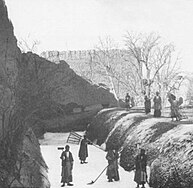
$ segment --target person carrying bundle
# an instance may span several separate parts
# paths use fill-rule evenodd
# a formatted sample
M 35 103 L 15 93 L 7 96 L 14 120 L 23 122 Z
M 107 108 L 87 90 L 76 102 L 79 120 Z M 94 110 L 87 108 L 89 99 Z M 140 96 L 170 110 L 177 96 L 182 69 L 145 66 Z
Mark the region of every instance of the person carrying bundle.
M 181 96 L 178 101 L 176 98 L 176 96 L 170 93 L 168 93 L 168 102 L 169 100 L 171 107 L 170 105 L 171 113 L 171 117 L 173 122 L 174 118 L 176 118 L 176 121 L 180 121 L 182 118 L 182 116 L 179 111 L 179 106 L 183 103 L 183 99 Z

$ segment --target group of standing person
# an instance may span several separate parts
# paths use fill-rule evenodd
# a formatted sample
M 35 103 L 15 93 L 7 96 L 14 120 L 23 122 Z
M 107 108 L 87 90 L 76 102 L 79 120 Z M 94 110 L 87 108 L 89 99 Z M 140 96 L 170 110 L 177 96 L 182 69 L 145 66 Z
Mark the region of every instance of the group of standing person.
M 148 179 L 147 172 L 147 168 L 146 170 L 147 164 L 147 156 L 145 153 L 145 149 L 141 148 L 139 153 L 138 154 L 135 159 L 135 165 L 134 163 L 135 169 L 135 173 L 134 180 L 137 184 L 137 187 L 135 188 L 139 188 L 140 185 L 142 185 L 142 188 L 145 188 L 145 184 L 147 183 L 147 177 Z M 107 153 L 106 158 L 108 161 L 108 165 L 106 174 L 108 179 L 108 182 L 119 181 L 120 179 L 118 169 L 118 163 L 119 155 L 118 150 L 115 150 L 109 149 Z
M 176 96 L 170 93 L 167 94 L 167 95 L 169 103 L 170 103 L 170 109 L 171 111 L 170 114 L 173 122 L 174 118 L 176 118 L 176 121 L 180 121 L 182 119 L 182 115 L 180 114 L 179 109 L 180 105 L 183 103 L 183 99 L 181 96 L 178 101 L 176 97 Z M 162 100 L 160 96 L 159 92 L 156 92 L 156 94 L 154 98 L 153 97 L 154 106 L 153 104 L 154 112 L 154 117 L 161 117 L 162 104 Z M 145 100 L 144 104 L 145 108 L 145 113 L 148 114 L 151 112 L 151 99 L 146 96 L 145 96 L 144 100 Z
M 61 175 L 62 177 L 61 182 L 63 187 L 64 187 L 66 183 L 68 186 L 73 186 L 72 181 L 72 172 L 74 159 L 73 158 L 69 145 L 65 145 L 65 151 L 63 151 L 60 158 L 61 158 L 62 162 L 62 171 Z M 144 188 L 144 185 L 147 181 L 147 174 L 146 170 L 147 162 L 147 157 L 143 148 L 137 156 L 135 162 L 135 175 L 134 180 L 137 184 L 137 188 L 139 188 L 139 185 L 142 185 L 142 188 Z M 108 162 L 107 170 L 106 173 L 108 181 L 108 182 L 119 181 L 120 179 L 118 169 L 118 163 L 119 155 L 118 150 L 109 149 L 107 152 L 106 158 Z M 175 117 L 176 121 L 180 121 L 182 118 L 181 114 L 179 112 L 179 106 L 183 103 L 183 99 L 181 97 L 177 100 L 175 95 L 168 93 L 167 96 L 170 103 L 171 114 L 172 122 Z M 88 156 L 88 150 L 87 146 L 90 142 L 86 137 L 85 135 L 84 138 L 81 140 L 79 152 L 78 154 L 80 161 L 81 164 L 87 164 L 86 159 Z M 161 115 L 162 105 L 162 101 L 158 91 L 156 94 L 154 98 L 153 97 L 154 107 L 154 117 L 160 117 Z M 145 97 L 145 103 L 144 101 L 145 109 L 145 113 L 147 114 L 151 112 L 151 99 L 146 96 Z M 127 97 L 127 102 L 130 103 L 130 97 L 128 93 L 127 92 L 126 99 Z
M 61 182 L 62 183 L 61 187 L 63 187 L 67 184 L 69 186 L 73 186 L 72 181 L 72 172 L 74 160 L 71 152 L 70 151 L 70 146 L 68 145 L 65 146 L 65 151 L 63 151 L 60 158 L 61 158 L 62 162 Z M 78 155 L 80 160 L 80 164 L 87 164 L 86 159 L 88 156 L 88 146 L 87 148 L 88 143 L 90 143 L 87 139 L 85 135 L 81 141 L 80 146 L 79 153 Z
M 66 186 L 64 185 L 73 186 L 72 181 L 72 172 L 74 160 L 71 152 L 70 151 L 70 146 L 66 144 L 65 148 L 65 152 L 64 150 L 61 155 L 62 164 L 61 183 L 62 183 L 61 187 L 62 187 Z M 134 180 L 137 184 L 137 188 L 139 188 L 139 185 L 142 185 L 142 188 L 144 188 L 144 186 L 147 181 L 147 171 L 146 173 L 147 158 L 145 154 L 145 150 L 141 148 L 141 152 L 136 156 L 135 165 L 135 173 Z M 120 179 L 118 168 L 119 168 L 118 160 L 119 158 L 119 154 L 118 150 L 108 149 L 107 151 L 106 158 L 108 162 L 107 170 L 106 173 L 108 181 L 108 182 L 119 181 Z M 80 163 L 82 164 L 87 163 L 86 159 L 88 156 L 88 151 L 87 144 L 90 143 L 87 139 L 85 135 L 81 142 L 78 157 L 79 155 Z
M 159 92 L 156 92 L 156 94 L 154 98 L 153 97 L 154 107 L 154 117 L 161 117 L 162 103 L 161 96 L 160 98 Z M 144 104 L 145 108 L 145 113 L 148 114 L 151 112 L 151 99 L 146 96 L 148 95 L 145 95 L 144 101 L 145 100 Z
M 145 153 L 145 149 L 141 148 L 139 154 L 136 156 L 135 161 L 135 165 L 134 163 L 135 169 L 135 173 L 134 180 L 137 184 L 137 188 L 139 188 L 140 185 L 142 185 L 142 188 L 145 188 L 145 185 L 147 181 L 147 169 L 146 171 L 147 163 L 147 156 Z M 109 149 L 107 153 L 106 158 L 108 161 L 107 173 L 106 173 L 108 180 L 108 182 L 119 181 L 120 179 L 118 169 L 118 164 L 119 154 L 117 150 L 115 150 Z
M 153 97 L 154 107 L 154 117 L 161 117 L 162 103 L 162 102 L 159 92 L 156 92 L 156 94 L 154 98 Z M 131 98 L 128 92 L 125 97 L 126 110 L 127 109 L 129 109 L 134 106 L 134 99 L 132 96 Z M 149 96 L 145 95 L 144 102 L 145 100 L 144 104 L 145 108 L 145 113 L 148 114 L 151 112 L 151 99 L 147 97 Z
M 74 160 L 71 151 L 70 153 L 70 149 L 69 145 L 66 145 L 65 147 L 65 151 L 62 152 L 61 156 L 62 164 L 61 183 L 62 183 L 61 187 L 63 187 L 67 184 L 69 186 L 73 186 L 72 181 L 72 174 L 73 164 Z M 106 173 L 108 181 L 108 182 L 112 182 L 114 181 L 112 180 L 119 181 L 118 162 L 119 154 L 117 150 L 111 150 L 110 148 L 107 152 L 106 158 L 108 162 L 108 164 Z M 91 142 L 86 138 L 85 134 L 83 138 L 81 141 L 78 155 L 80 160 L 80 164 L 85 164 L 89 162 L 86 162 L 86 158 L 88 157 L 88 149 L 87 145 Z

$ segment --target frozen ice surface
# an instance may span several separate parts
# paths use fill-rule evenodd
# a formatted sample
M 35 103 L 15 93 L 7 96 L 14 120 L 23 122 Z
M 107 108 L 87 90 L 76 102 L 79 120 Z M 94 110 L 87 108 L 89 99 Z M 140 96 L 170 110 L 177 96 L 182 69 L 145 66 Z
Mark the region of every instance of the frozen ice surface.
M 74 188 L 102 188 L 100 187 L 109 188 L 135 188 L 136 184 L 133 180 L 134 176 L 134 172 L 126 172 L 123 168 L 119 167 L 120 181 L 116 182 L 107 182 L 106 171 L 102 174 L 100 178 L 92 185 L 87 185 L 92 181 L 94 181 L 97 177 L 107 165 L 107 161 L 105 158 L 106 153 L 103 151 L 91 145 L 88 146 L 89 153 L 89 157 L 87 158 L 88 164 L 81 164 L 78 157 L 79 145 L 70 144 L 70 149 L 72 153 L 74 158 L 73 179 Z M 62 151 L 57 149 L 57 147 L 65 147 L 68 135 L 68 133 L 47 133 L 44 135 L 44 139 L 40 140 L 42 154 L 49 168 L 49 172 L 48 174 L 49 180 L 51 184 L 51 188 L 57 188 L 61 187 L 61 182 L 60 184 L 61 176 L 61 161 L 60 156 Z M 147 188 L 149 187 L 146 185 Z M 83 133 L 78 133 L 81 134 Z

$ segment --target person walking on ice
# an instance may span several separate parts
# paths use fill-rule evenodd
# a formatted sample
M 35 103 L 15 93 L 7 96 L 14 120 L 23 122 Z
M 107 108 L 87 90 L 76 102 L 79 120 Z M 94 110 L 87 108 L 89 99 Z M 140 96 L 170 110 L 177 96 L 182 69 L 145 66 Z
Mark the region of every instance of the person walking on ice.
M 135 163 L 135 173 L 134 180 L 137 184 L 137 187 L 135 188 L 139 188 L 139 185 L 142 185 L 142 188 L 145 188 L 145 186 L 144 186 L 147 181 L 147 173 L 146 169 L 147 163 L 147 157 L 145 153 L 145 150 L 143 149 L 141 149 L 139 154 L 136 156 Z
M 86 135 L 84 135 L 84 137 L 81 142 L 80 144 L 79 155 L 80 163 L 82 164 L 87 163 L 86 160 L 86 159 L 88 156 L 88 147 L 87 146 L 89 142 L 86 137 Z
M 61 158 L 62 162 L 62 171 L 61 175 L 62 177 L 61 181 L 62 185 L 61 187 L 64 187 L 65 185 L 66 182 L 68 186 L 72 186 L 74 185 L 69 182 L 72 182 L 72 177 L 73 161 L 74 161 L 73 158 L 71 151 L 70 153 L 70 149 L 69 145 L 66 145 L 65 147 L 65 151 L 63 151 L 60 158 Z

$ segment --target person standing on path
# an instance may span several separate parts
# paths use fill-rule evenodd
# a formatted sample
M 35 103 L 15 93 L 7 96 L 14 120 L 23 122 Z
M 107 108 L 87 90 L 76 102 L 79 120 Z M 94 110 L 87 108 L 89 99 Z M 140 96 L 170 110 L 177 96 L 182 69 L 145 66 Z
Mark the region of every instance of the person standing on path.
M 111 149 L 110 148 L 107 152 L 106 158 L 108 161 L 108 165 L 106 174 L 107 176 L 108 182 L 113 182 L 113 178 L 115 181 L 119 181 L 118 166 L 118 152 L 117 154 Z
M 153 100 L 154 104 L 154 117 L 160 117 L 161 115 L 161 110 L 162 108 L 161 103 L 162 103 L 160 95 L 159 97 L 159 92 L 156 92 L 156 95 Z
M 80 161 L 81 164 L 87 163 L 86 160 L 86 159 L 88 156 L 88 147 L 87 146 L 89 142 L 86 137 L 86 135 L 84 135 L 84 137 L 81 142 L 80 145 L 79 152 L 79 156 L 78 154 Z
M 142 185 L 142 188 L 145 188 L 145 186 L 144 186 L 147 181 L 147 173 L 146 169 L 147 163 L 147 157 L 145 153 L 145 150 L 143 149 L 141 149 L 139 154 L 136 156 L 135 163 L 135 175 L 134 180 L 137 184 L 137 187 L 135 188 L 139 188 L 139 185 Z
M 118 168 L 119 170 L 119 165 L 118 161 L 119 157 L 119 153 L 118 150 L 114 150 L 115 160 L 115 165 L 116 175 L 114 179 L 115 181 L 119 181 L 120 180 L 119 173 Z
M 125 97 L 126 109 L 128 110 L 130 107 L 130 96 L 128 92 Z
M 151 99 L 149 99 L 146 95 L 144 99 L 145 100 L 144 104 L 145 108 L 145 113 L 148 114 L 151 112 Z
M 62 177 L 61 181 L 62 185 L 61 187 L 64 187 L 65 185 L 66 182 L 68 186 L 72 186 L 74 185 L 69 182 L 72 182 L 72 177 L 73 161 L 74 161 L 73 158 L 71 151 L 70 153 L 70 149 L 69 145 L 66 145 L 65 147 L 65 151 L 63 151 L 60 158 L 61 158 L 62 162 L 62 171 L 61 175 Z

